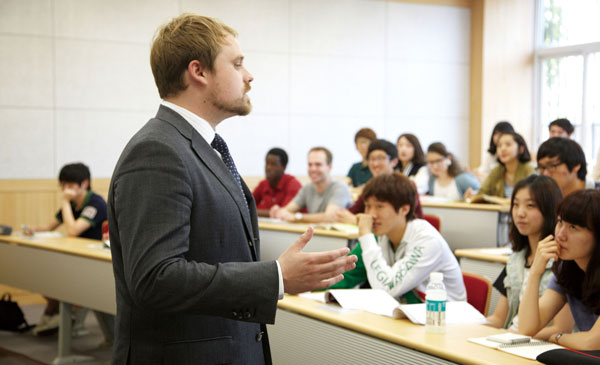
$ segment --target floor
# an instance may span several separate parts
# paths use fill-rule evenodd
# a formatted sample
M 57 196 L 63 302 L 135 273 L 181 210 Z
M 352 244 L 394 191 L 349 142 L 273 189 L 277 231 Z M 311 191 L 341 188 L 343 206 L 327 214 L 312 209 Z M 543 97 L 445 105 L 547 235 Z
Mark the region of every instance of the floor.
M 18 365 L 51 364 L 57 355 L 58 349 L 57 343 L 58 335 L 46 337 L 36 337 L 30 332 L 24 334 L 5 331 L 0 331 L 0 348 L 7 351 L 0 351 L 0 365 Z M 94 315 L 90 311 L 85 320 L 86 333 L 72 339 L 72 349 L 74 354 L 92 356 L 94 360 L 78 363 L 87 365 L 110 364 L 111 356 L 111 348 L 104 343 L 104 338 Z M 39 319 L 45 307 L 45 300 L 41 296 L 18 289 L 0 285 L 0 295 L 7 292 L 11 293 L 13 300 L 18 302 L 25 315 L 27 322 L 34 325 Z M 23 354 L 25 357 L 14 354 Z

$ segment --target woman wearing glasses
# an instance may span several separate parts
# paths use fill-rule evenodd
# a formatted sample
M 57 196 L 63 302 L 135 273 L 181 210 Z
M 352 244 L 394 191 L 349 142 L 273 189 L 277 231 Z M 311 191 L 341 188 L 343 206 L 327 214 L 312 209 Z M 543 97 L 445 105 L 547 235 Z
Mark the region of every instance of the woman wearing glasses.
M 435 142 L 428 147 L 426 159 L 428 167 L 430 172 L 429 187 L 428 191 L 429 195 L 444 198 L 451 200 L 458 200 L 463 199 L 465 192 L 469 189 L 477 190 L 481 186 L 478 180 L 473 174 L 463 171 L 458 163 L 452 155 L 441 142 Z

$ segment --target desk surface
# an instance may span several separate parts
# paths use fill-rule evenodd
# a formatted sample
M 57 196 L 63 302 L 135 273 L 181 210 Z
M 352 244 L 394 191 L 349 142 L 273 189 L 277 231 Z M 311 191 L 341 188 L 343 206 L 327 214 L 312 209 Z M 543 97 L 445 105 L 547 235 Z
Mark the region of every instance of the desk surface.
M 447 326 L 446 334 L 427 334 L 424 326 L 414 324 L 407 320 L 399 320 L 364 312 L 348 314 L 338 314 L 329 310 L 322 308 L 324 304 L 296 296 L 287 295 L 278 304 L 279 308 L 311 317 L 410 348 L 459 363 L 500 364 L 533 364 L 537 362 L 472 343 L 468 342 L 468 338 L 486 336 L 506 331 L 482 325 L 457 325 Z
M 103 244 L 101 241 L 81 238 L 66 237 L 50 238 L 40 238 L 32 237 L 11 235 L 13 236 L 0 236 L 0 242 L 4 242 L 38 248 L 70 254 L 107 261 L 111 261 L 111 253 L 109 249 L 103 249 Z
M 476 249 L 458 249 L 454 252 L 457 257 L 462 257 L 484 261 L 492 262 L 496 262 L 506 264 L 510 255 L 490 252 L 496 250 L 500 250 L 502 249 L 478 248 Z
M 304 233 L 311 224 L 297 223 L 289 223 L 285 222 L 279 223 L 268 222 L 259 220 L 258 224 L 260 230 L 268 230 L 284 232 L 295 233 Z M 348 239 L 353 239 L 358 238 L 358 234 L 353 234 L 335 230 L 333 229 L 328 229 L 320 227 L 314 227 L 314 233 L 315 235 Z
M 421 198 L 421 203 L 423 207 L 441 208 L 456 209 L 479 210 L 489 211 L 504 212 L 508 212 L 510 207 L 505 205 L 493 204 L 467 203 L 463 201 L 442 202 L 429 201 L 425 198 Z

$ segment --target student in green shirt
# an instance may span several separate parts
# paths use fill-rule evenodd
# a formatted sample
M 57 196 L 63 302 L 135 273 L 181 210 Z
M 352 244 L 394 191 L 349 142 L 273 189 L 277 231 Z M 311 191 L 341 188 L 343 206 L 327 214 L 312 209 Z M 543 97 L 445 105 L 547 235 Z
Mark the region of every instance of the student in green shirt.
M 376 134 L 371 128 L 361 128 L 355 135 L 355 143 L 357 151 L 362 155 L 362 161 L 353 164 L 348 173 L 347 176 L 351 179 L 353 187 L 357 187 L 366 183 L 372 176 L 371 172 L 368 167 L 367 160 L 367 151 L 370 143 L 377 139 Z

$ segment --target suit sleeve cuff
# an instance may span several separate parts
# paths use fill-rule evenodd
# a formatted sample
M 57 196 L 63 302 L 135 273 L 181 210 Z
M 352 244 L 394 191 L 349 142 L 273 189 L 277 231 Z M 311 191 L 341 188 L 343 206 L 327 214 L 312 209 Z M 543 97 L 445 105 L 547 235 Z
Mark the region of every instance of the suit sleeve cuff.
M 279 284 L 279 293 L 278 298 L 279 300 L 283 299 L 284 295 L 284 287 L 282 273 L 280 265 L 278 261 L 276 260 L 278 270 Z

